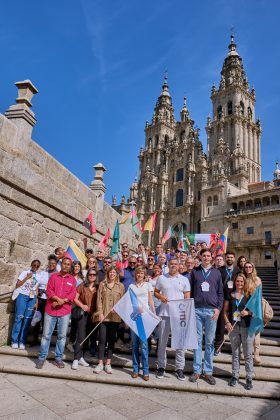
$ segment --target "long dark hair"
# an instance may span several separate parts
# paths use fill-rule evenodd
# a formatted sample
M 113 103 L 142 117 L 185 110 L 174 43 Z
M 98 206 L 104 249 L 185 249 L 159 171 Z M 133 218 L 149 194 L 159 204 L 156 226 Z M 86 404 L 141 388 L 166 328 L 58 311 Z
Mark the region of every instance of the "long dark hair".
M 74 269 L 76 265 L 79 265 L 80 269 L 78 274 L 79 278 L 82 278 L 80 279 L 84 280 L 84 277 L 82 271 L 82 266 L 80 261 L 76 260 L 72 262 L 71 267 L 71 275 L 74 275 Z
M 96 278 L 94 284 L 94 285 L 97 289 L 99 284 L 98 277 L 97 278 L 98 274 L 98 271 L 94 268 L 90 268 L 87 272 L 84 283 L 85 288 L 86 287 L 88 287 L 90 283 L 89 280 L 88 276 L 92 270 L 93 271 L 96 273 Z

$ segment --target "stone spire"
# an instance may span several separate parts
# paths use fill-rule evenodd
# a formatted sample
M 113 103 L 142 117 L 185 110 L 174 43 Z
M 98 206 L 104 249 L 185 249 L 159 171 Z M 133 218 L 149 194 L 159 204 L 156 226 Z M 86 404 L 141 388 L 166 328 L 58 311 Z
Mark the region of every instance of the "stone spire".
M 183 107 L 182 108 L 180 113 L 181 117 L 181 118 L 182 123 L 183 121 L 187 121 L 187 120 L 189 116 L 189 112 L 187 108 L 186 99 L 186 97 L 184 97 Z
M 172 105 L 172 101 L 171 96 L 169 90 L 167 74 L 167 72 L 165 72 L 164 81 L 162 86 L 162 90 L 160 96 L 159 96 L 155 107 L 154 112 L 152 123 L 154 125 L 160 122 L 165 124 L 169 126 L 173 126 L 175 121 L 174 116 L 174 109 Z

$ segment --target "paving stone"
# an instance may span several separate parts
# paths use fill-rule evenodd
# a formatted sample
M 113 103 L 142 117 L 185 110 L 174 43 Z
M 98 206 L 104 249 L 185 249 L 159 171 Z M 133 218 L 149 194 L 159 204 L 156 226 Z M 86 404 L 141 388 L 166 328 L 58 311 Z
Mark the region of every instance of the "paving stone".
M 122 394 L 130 392 L 131 388 L 127 387 L 118 386 L 107 384 L 98 383 L 94 383 L 78 381 L 68 381 L 67 384 L 70 387 L 96 400 L 101 400 L 108 397 L 108 395 L 112 396 L 113 395 Z
M 32 380 L 30 380 L 30 376 L 23 375 L 9 374 L 8 378 L 10 382 L 14 384 L 21 389 L 27 392 L 35 391 L 42 389 L 49 389 L 49 387 L 53 387 L 60 386 L 63 382 L 63 380 L 59 379 L 46 378 L 42 377 L 32 377 Z
M 171 420 L 169 419 L 176 420 L 185 420 L 190 419 L 192 418 L 188 416 L 184 413 L 166 408 L 163 409 L 141 417 L 141 420 Z
M 63 383 L 58 386 L 51 386 L 44 389 L 38 390 L 34 396 L 40 403 L 46 406 L 51 408 L 56 414 L 62 415 L 66 415 L 70 413 L 74 413 L 86 408 L 92 407 L 97 404 L 93 399 L 66 385 Z
M 279 420 L 280 416 L 280 405 L 278 405 L 278 406 L 271 410 L 261 417 L 262 419 L 271 420 Z
M 254 417 L 263 415 L 278 406 L 280 404 L 275 400 L 261 399 L 240 397 L 238 400 L 238 405 L 242 410 L 243 416 L 246 412 L 255 416 Z M 237 401 L 236 397 L 235 397 L 213 395 L 208 398 L 224 404 L 229 405 L 236 408 L 236 401 Z
M 0 400 L 1 414 L 5 413 L 5 415 L 10 415 L 19 411 L 19 408 L 23 410 L 37 409 L 42 405 L 27 393 L 18 389 L 14 386 L 13 388 L 9 387 L 1 389 L 0 396 Z
M 116 411 L 122 415 L 130 419 L 136 419 L 160 410 L 164 407 L 160 404 L 156 403 L 147 398 L 145 398 L 138 394 L 131 391 L 125 394 L 125 398 L 121 398 L 118 396 L 113 396 L 102 402 L 107 406 Z
M 0 416 L 1 419 L 8 420 L 57 420 L 62 419 L 62 417 L 56 414 L 48 408 L 43 406 L 44 405 L 40 405 L 40 406 L 30 410 L 27 410 L 23 409 L 16 413 L 10 414 L 11 415 L 6 415 L 3 417 Z
M 124 420 L 128 418 L 111 409 L 104 405 L 100 404 L 92 408 L 85 409 L 78 412 L 72 413 L 65 416 L 63 418 L 67 420 L 75 420 L 79 419 L 84 420 L 102 420 L 110 418 L 116 420 Z

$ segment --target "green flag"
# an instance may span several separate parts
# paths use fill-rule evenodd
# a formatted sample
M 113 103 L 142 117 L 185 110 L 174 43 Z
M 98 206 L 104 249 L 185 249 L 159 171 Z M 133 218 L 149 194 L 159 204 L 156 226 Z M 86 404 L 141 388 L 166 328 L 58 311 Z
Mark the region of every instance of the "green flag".
M 120 251 L 120 238 L 119 227 L 119 223 L 117 219 L 115 226 L 112 241 L 113 239 L 113 243 L 111 249 L 110 255 L 112 256 Z

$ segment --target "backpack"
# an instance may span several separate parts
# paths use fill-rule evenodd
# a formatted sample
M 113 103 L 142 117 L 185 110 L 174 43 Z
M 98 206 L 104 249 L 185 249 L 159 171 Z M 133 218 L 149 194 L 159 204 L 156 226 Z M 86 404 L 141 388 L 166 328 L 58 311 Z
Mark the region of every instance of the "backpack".
M 262 303 L 263 315 L 263 319 L 264 325 L 266 325 L 270 322 L 274 315 L 273 310 L 271 306 L 267 300 L 263 298 L 262 299 Z

